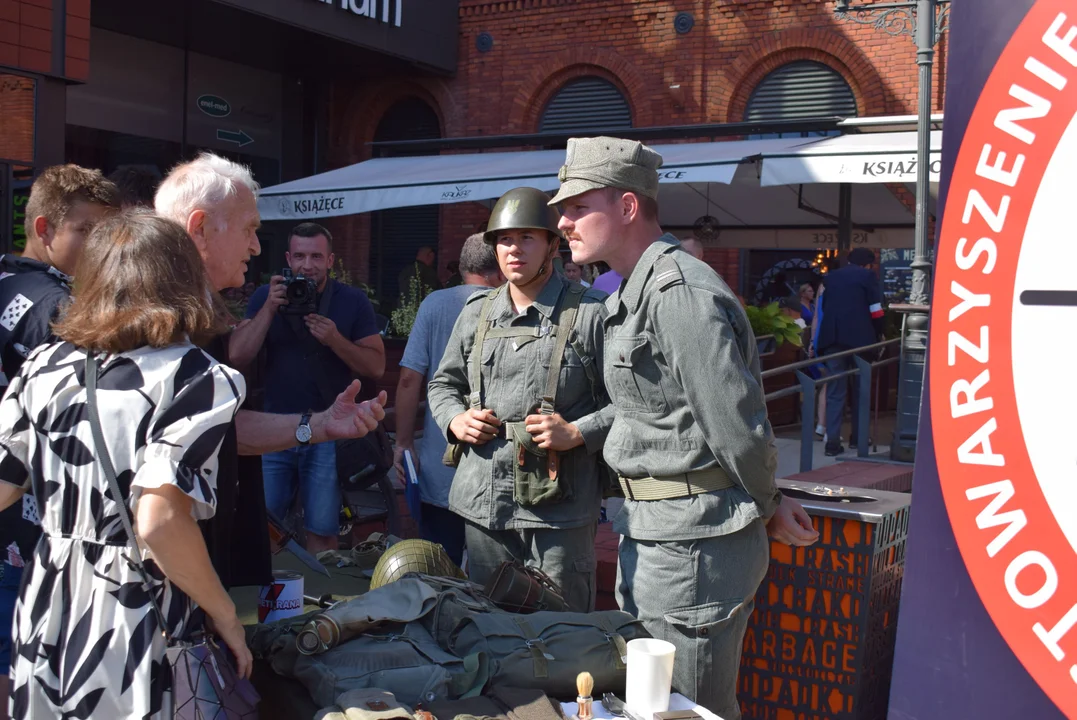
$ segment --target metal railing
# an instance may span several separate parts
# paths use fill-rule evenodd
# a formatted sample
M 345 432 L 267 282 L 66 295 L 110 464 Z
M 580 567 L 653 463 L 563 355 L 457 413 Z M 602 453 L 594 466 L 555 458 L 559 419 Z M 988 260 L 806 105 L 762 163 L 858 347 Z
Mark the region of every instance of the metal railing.
M 816 408 L 816 391 L 818 387 L 856 375 L 859 383 L 859 404 L 857 418 L 857 456 L 864 458 L 869 456 L 869 420 L 871 404 L 871 383 L 873 370 L 900 361 L 900 355 L 871 362 L 860 356 L 866 353 L 878 352 L 901 342 L 900 337 L 866 346 L 812 358 L 765 371 L 761 374 L 762 380 L 795 371 L 799 384 L 765 394 L 766 402 L 797 394 L 801 395 L 801 424 L 800 473 L 812 470 Z M 826 375 L 817 379 L 806 374 L 803 369 L 852 356 L 857 367 L 838 373 Z M 878 409 L 878 400 L 876 396 L 876 414 Z

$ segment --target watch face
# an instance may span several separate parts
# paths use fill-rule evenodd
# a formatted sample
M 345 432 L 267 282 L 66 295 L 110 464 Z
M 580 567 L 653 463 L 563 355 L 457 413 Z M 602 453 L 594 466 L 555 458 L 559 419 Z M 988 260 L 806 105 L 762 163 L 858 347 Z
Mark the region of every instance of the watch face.
M 313 435 L 309 424 L 303 424 L 298 426 L 295 434 L 298 442 L 303 443 L 308 443 Z
M 1077 68 L 1051 48 L 1056 36 L 1074 39 L 1072 3 L 1065 0 L 1041 0 L 1031 9 L 1000 58 L 980 96 L 957 154 L 947 197 L 938 253 L 930 344 L 931 425 L 943 496 L 960 552 L 980 598 L 1003 638 L 1040 686 L 1069 717 L 1077 717 L 1077 414 L 1077 383 L 1073 383 L 1077 341 L 1077 198 L 1073 173 L 1077 165 Z

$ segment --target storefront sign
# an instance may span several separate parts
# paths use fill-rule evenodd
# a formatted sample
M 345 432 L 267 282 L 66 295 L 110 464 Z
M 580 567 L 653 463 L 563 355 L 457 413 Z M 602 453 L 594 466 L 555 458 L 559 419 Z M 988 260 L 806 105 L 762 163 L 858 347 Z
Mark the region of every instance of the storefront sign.
M 20 183 L 17 180 L 12 192 L 12 247 L 19 252 L 25 250 L 27 239 L 25 227 L 26 217 L 26 205 L 29 199 L 30 189 L 30 183 L 24 181 Z
M 330 196 L 308 197 L 300 199 L 282 197 L 277 200 L 277 207 L 279 218 L 273 219 L 317 217 L 326 217 L 344 214 L 345 206 L 345 196 L 341 194 Z
M 384 23 L 390 23 L 401 28 L 402 20 L 403 0 L 363 0 L 338 0 L 322 0 L 315 0 L 318 2 L 348 10 L 353 14 L 378 20 Z
M 1077 495 L 1075 455 L 1077 384 L 1072 381 L 1075 344 L 1069 331 L 1077 320 L 1077 244 L 1071 241 L 1074 223 L 1073 170 L 1077 165 L 1077 17 L 1072 0 L 982 0 L 976 3 L 954 3 L 946 123 L 948 177 L 934 280 L 928 373 L 919 439 L 912 518 L 910 557 L 899 630 L 907 640 L 900 644 L 890 716 L 920 720 L 943 717 L 1077 719 Z
M 427 69 L 448 73 L 456 72 L 458 57 L 459 0 L 214 0 L 224 4 L 358 47 L 418 64 Z M 360 55 L 351 62 L 364 66 L 367 61 Z
M 231 112 L 231 106 L 225 99 L 212 95 L 203 95 L 198 98 L 196 102 L 198 109 L 207 115 L 219 118 L 227 117 Z

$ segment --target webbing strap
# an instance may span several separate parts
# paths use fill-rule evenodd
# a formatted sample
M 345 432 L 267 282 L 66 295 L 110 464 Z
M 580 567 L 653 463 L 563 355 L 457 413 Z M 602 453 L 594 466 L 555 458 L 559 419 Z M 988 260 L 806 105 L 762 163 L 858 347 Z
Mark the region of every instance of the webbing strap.
M 560 371 L 563 360 L 563 355 L 574 327 L 577 313 L 584 289 L 581 285 L 572 284 L 567 287 L 566 294 L 559 309 L 556 336 L 557 340 L 551 358 L 546 388 L 540 408 L 541 414 L 552 415 L 555 410 L 555 403 L 560 377 Z
M 549 652 L 547 646 L 536 634 L 527 619 L 523 617 L 515 617 L 514 620 L 525 637 L 525 643 L 533 656 L 534 678 L 548 678 L 548 662 L 556 659 Z
M 482 381 L 481 370 L 482 350 L 487 334 L 490 330 L 489 316 L 495 299 L 507 285 L 490 293 L 485 297 L 481 308 L 469 365 L 470 375 L 469 385 L 471 392 L 469 398 L 471 408 L 482 409 Z
M 523 326 L 513 326 L 502 328 L 490 328 L 485 335 L 485 339 L 498 338 L 514 338 L 523 337 L 538 338 L 548 335 L 557 335 L 557 328 L 548 325 L 546 326 L 529 327 Z
M 617 670 L 624 670 L 626 667 L 627 655 L 627 645 L 622 635 L 617 632 L 607 616 L 603 615 L 597 615 L 598 623 L 605 632 L 605 637 L 613 645 L 615 665 Z

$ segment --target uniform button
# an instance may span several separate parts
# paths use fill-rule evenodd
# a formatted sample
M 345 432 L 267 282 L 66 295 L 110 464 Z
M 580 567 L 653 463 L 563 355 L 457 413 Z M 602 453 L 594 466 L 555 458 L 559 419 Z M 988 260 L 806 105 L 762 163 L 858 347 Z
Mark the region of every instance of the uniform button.
M 701 628 L 699 632 L 700 636 L 705 637 L 709 636 L 709 629 L 705 627 Z
M 428 692 L 426 696 L 426 700 L 429 702 L 432 702 L 436 700 L 436 695 L 432 692 Z

